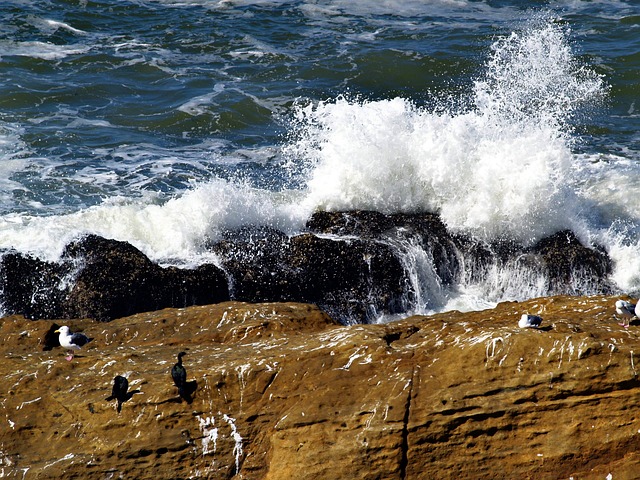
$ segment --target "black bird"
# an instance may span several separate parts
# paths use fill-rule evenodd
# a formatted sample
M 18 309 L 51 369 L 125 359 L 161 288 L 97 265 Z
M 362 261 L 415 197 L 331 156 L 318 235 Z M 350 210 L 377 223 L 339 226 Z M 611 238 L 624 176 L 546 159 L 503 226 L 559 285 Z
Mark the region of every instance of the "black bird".
M 132 398 L 135 393 L 139 393 L 139 390 L 133 390 L 128 393 L 128 381 L 124 376 L 117 375 L 114 379 L 111 395 L 105 399 L 109 401 L 116 399 L 117 401 L 117 412 L 120 413 L 122 404 L 123 403 Z
M 172 378 L 176 387 L 178 388 L 178 392 L 181 398 L 190 403 L 192 402 L 191 392 L 191 387 L 189 384 L 194 382 L 187 382 L 187 373 L 182 363 L 182 357 L 186 355 L 185 351 L 179 353 L 177 357 L 179 361 L 172 367 L 171 374 Z

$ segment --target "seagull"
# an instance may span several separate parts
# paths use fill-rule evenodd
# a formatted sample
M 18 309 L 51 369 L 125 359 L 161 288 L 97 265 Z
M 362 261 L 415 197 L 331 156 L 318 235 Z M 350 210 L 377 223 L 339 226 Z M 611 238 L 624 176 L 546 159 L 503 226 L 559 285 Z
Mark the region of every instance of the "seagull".
M 187 401 L 187 403 L 191 403 L 192 399 L 189 390 L 186 379 L 187 379 L 187 375 L 186 370 L 182 364 L 182 357 L 186 355 L 186 352 L 182 351 L 177 355 L 178 361 L 172 368 L 171 375 L 175 385 L 178 389 L 179 394 L 181 398 Z
M 539 328 L 542 322 L 542 318 L 539 316 L 528 314 L 522 314 L 522 315 L 517 325 L 521 328 Z
M 86 344 L 94 340 L 81 333 L 70 333 L 69 326 L 62 326 L 53 333 L 59 333 L 59 342 L 62 347 L 69 349 L 67 357 L 65 357 L 67 361 L 71 361 L 74 357 L 73 350 L 78 350 Z
M 625 328 L 629 328 L 630 320 L 636 316 L 640 311 L 637 305 L 635 305 L 630 302 L 621 299 L 616 301 L 615 305 L 617 314 L 623 317 L 623 321 L 618 324 Z
M 140 393 L 139 389 L 128 392 L 128 380 L 122 376 L 118 375 L 114 377 L 114 381 L 111 395 L 105 399 L 106 401 L 117 400 L 117 412 L 120 413 L 122 404 L 126 401 L 132 398 L 135 393 Z

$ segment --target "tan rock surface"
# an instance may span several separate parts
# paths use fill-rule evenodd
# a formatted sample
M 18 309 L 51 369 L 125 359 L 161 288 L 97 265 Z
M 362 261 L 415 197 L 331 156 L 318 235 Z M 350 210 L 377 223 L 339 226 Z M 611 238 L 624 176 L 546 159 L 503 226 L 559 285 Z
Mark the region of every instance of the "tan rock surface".
M 605 479 L 610 473 L 614 480 L 640 478 L 640 381 L 640 325 L 624 329 L 616 323 L 613 297 L 568 298 L 556 297 L 499 305 L 496 309 L 464 314 L 453 312 L 427 317 L 415 317 L 385 325 L 339 326 L 314 307 L 300 304 L 222 304 L 141 314 L 104 324 L 80 320 L 65 323 L 95 338 L 72 362 L 65 361 L 63 348 L 42 352 L 42 340 L 51 323 L 11 317 L 0 320 L 2 382 L 0 392 L 0 478 L 120 478 L 371 479 L 466 478 Z M 199 384 L 192 404 L 181 402 L 168 372 L 182 349 L 189 379 Z M 130 388 L 140 390 L 116 412 L 115 401 L 106 402 L 115 374 L 128 377 Z M 545 330 L 519 330 L 516 323 L 523 312 L 541 314 Z

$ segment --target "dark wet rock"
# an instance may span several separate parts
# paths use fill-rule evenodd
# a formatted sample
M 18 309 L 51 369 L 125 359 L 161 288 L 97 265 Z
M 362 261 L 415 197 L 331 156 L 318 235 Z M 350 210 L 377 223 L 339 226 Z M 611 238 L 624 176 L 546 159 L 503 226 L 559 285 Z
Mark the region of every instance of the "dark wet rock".
M 246 229 L 233 235 L 226 235 L 224 240 L 215 244 L 213 250 L 221 256 L 224 268 L 231 277 L 232 296 L 235 300 L 255 302 L 262 301 L 302 301 L 316 304 L 346 323 L 363 323 L 377 313 L 387 313 L 398 311 L 404 277 L 402 266 L 390 247 L 381 243 L 357 238 L 322 237 L 307 233 L 289 238 L 280 232 L 260 228 Z
M 63 255 L 69 261 L 83 264 L 65 301 L 65 317 L 70 318 L 93 318 L 102 322 L 136 313 L 156 310 L 169 307 L 180 307 L 213 303 L 228 300 L 228 289 L 225 275 L 214 265 L 204 265 L 195 269 L 163 268 L 149 260 L 143 253 L 130 244 L 93 235 L 90 235 L 68 245 Z
M 222 264 L 230 279 L 231 298 L 254 302 L 263 301 L 289 301 L 302 297 L 296 272 L 291 271 L 288 259 L 290 247 L 290 240 L 288 236 L 277 230 L 264 227 L 252 227 L 246 226 L 241 229 L 224 233 L 223 239 L 212 246 L 212 250 L 221 257 Z
M 386 245 L 399 260 L 403 264 L 401 257 L 406 255 L 411 256 L 411 250 L 421 248 L 432 261 L 432 267 L 440 285 L 451 285 L 459 278 L 460 268 L 460 250 L 457 238 L 450 233 L 438 215 L 430 213 L 402 214 L 386 215 L 378 212 L 366 211 L 351 211 L 349 212 L 316 212 L 307 223 L 307 227 L 311 232 L 344 236 L 354 236 L 360 239 L 375 240 L 376 243 Z M 400 282 L 405 290 L 403 295 L 409 298 L 414 294 L 406 276 Z
M 583 245 L 572 231 L 564 230 L 539 241 L 529 252 L 539 257 L 548 279 L 549 291 L 553 293 L 574 294 L 586 294 L 591 292 L 584 289 L 594 289 L 602 293 L 610 293 L 612 289 L 607 280 L 608 276 L 612 270 L 611 258 L 600 248 L 589 248 Z
M 401 314 L 417 307 L 438 309 L 446 304 L 449 293 L 460 285 L 489 285 L 495 298 L 518 298 L 520 283 L 529 283 L 536 295 L 612 293 L 610 281 L 611 261 L 604 250 L 583 245 L 571 231 L 560 232 L 542 240 L 530 248 L 509 239 L 489 243 L 449 231 L 438 215 L 425 213 L 388 215 L 377 212 L 353 211 L 349 212 L 318 212 L 309 219 L 306 232 L 290 236 L 274 228 L 249 226 L 227 232 L 209 248 L 219 257 L 221 267 L 207 263 L 194 269 L 162 268 L 130 244 L 91 235 L 68 244 L 61 263 L 47 262 L 9 250 L 0 260 L 0 297 L 5 314 L 22 314 L 29 318 L 71 318 L 86 317 L 104 321 L 137 313 L 171 307 L 208 304 L 230 299 L 252 302 L 303 302 L 316 304 L 344 323 L 368 323 L 383 314 Z M 498 286 L 490 285 L 491 274 L 498 279 Z
M 547 294 L 598 294 L 612 293 L 614 289 L 609 280 L 611 269 L 611 260 L 603 249 L 583 245 L 572 231 L 562 231 L 543 239 L 532 247 L 526 247 L 511 238 L 501 238 L 489 243 L 464 235 L 451 233 L 438 215 L 427 213 L 386 215 L 377 212 L 353 211 L 349 212 L 318 212 L 312 216 L 307 225 L 310 231 L 328 234 L 374 239 L 394 245 L 397 249 L 396 255 L 403 255 L 416 246 L 420 247 L 432 261 L 432 267 L 436 276 L 434 284 L 446 288 L 461 283 L 481 282 L 496 268 L 505 271 L 524 271 L 536 284 L 541 277 L 547 285 Z M 405 293 L 410 298 L 413 292 L 409 290 Z
M 369 238 L 378 236 L 382 233 L 390 229 L 394 226 L 393 217 L 374 211 L 361 211 L 333 212 L 319 211 L 314 213 L 307 222 L 306 227 L 310 232 L 317 233 L 339 235 L 345 236 L 349 235 Z
M 2 308 L 5 314 L 21 314 L 30 319 L 41 318 L 58 318 L 62 315 L 62 311 L 65 294 L 65 279 L 69 272 L 69 266 L 43 261 L 32 256 L 13 251 L 8 251 L 0 259 L 0 297 L 2 304 Z
M 504 278 L 518 271 L 534 285 L 546 284 L 548 294 L 585 294 L 608 293 L 612 290 L 608 280 L 610 261 L 605 253 L 582 245 L 571 232 L 560 232 L 529 248 L 511 239 L 506 238 L 487 243 L 465 235 L 451 234 L 438 215 L 428 213 L 387 215 L 369 211 L 317 212 L 307 221 L 308 232 L 290 237 L 279 231 L 262 227 L 247 227 L 227 234 L 212 249 L 221 256 L 223 265 L 232 280 L 232 298 L 243 301 L 297 301 L 314 303 L 346 323 L 367 323 L 378 315 L 407 312 L 420 299 L 436 309 L 446 301 L 447 290 L 461 284 L 482 283 L 497 270 Z M 421 268 L 423 275 L 431 275 L 429 288 L 421 285 L 422 291 L 416 291 L 415 277 Z M 505 281 L 502 292 L 496 287 L 497 295 L 511 295 L 512 282 Z M 422 264 L 416 264 L 418 256 Z
M 157 308 L 159 295 L 157 282 L 152 279 L 160 275 L 160 267 L 154 264 L 136 248 L 129 244 L 91 235 L 68 245 L 63 255 L 70 261 L 82 262 L 82 266 L 68 297 L 65 316 L 81 318 L 89 317 L 102 321 L 129 315 L 136 311 L 149 311 Z
M 128 243 L 106 239 L 92 234 L 68 245 L 61 263 L 46 262 L 30 256 L 14 252 L 7 253 L 1 258 L 0 280 L 2 304 L 5 314 L 21 314 L 30 319 L 47 318 L 89 318 L 106 321 L 140 312 L 156 310 L 169 307 L 180 307 L 213 303 L 229 299 L 226 276 L 220 269 L 212 265 L 203 265 L 193 269 L 163 268 L 149 260 L 143 253 Z
M 350 321 L 365 322 L 382 313 L 398 313 L 402 310 L 406 276 L 401 261 L 392 247 L 388 244 L 362 239 L 323 238 L 310 234 L 302 234 L 291 239 L 291 269 L 303 275 L 301 289 L 307 302 L 316 303 L 331 314 L 342 318 L 346 313 Z

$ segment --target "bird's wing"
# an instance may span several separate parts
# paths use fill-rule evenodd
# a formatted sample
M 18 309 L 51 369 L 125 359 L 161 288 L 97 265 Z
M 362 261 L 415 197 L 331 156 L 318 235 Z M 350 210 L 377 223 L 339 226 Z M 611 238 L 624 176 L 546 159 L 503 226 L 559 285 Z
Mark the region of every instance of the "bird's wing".
M 83 346 L 92 340 L 93 339 L 91 339 L 85 335 L 80 333 L 75 333 L 71 335 L 71 343 L 72 343 L 79 346 Z

